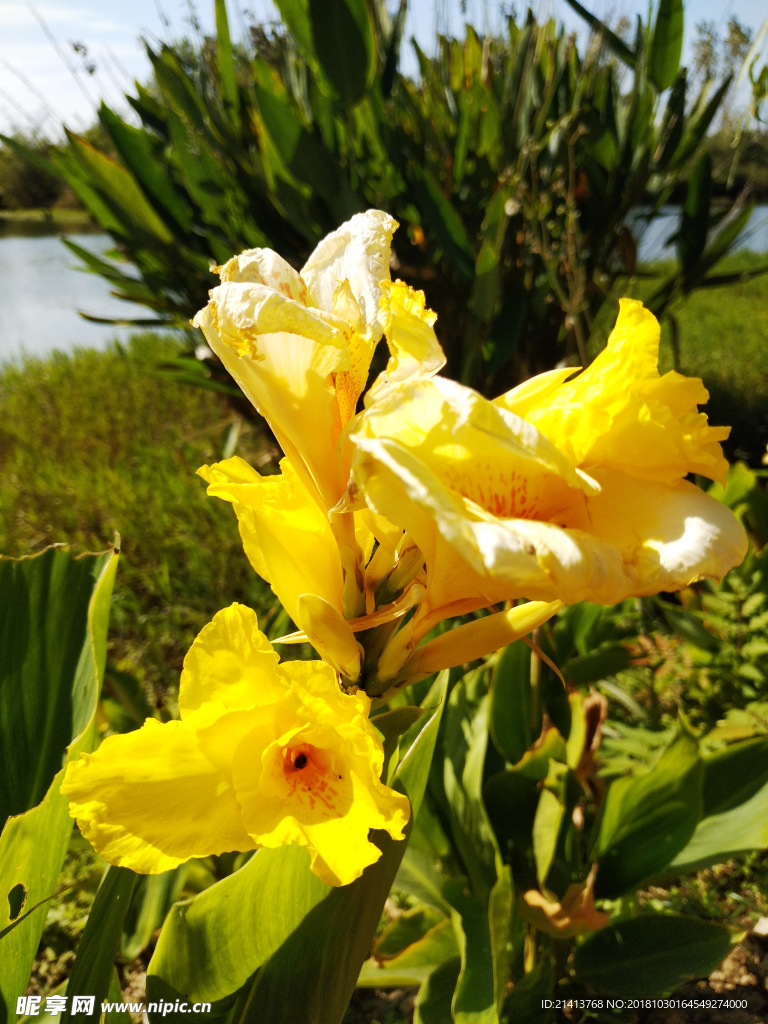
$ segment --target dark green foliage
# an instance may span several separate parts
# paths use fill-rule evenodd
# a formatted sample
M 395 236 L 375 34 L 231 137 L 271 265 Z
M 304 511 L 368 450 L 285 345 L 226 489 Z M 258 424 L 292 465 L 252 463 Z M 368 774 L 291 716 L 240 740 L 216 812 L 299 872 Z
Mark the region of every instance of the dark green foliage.
M 51 154 L 51 145 L 43 140 L 17 135 L 0 148 L 0 209 L 16 210 L 25 209 L 50 209 L 61 196 L 64 189 L 64 183 L 59 176 L 46 167 L 46 162 Z M 20 151 L 13 146 L 14 141 L 39 159 L 33 162 L 24 157 Z
M 232 45 L 223 0 L 216 2 L 217 40 L 208 40 L 197 54 L 180 45 L 149 49 L 155 82 L 129 99 L 143 126 L 135 129 L 102 104 L 101 117 L 115 156 L 71 134 L 67 150 L 51 157 L 60 174 L 139 271 L 141 281 L 91 260 L 88 269 L 106 275 L 124 296 L 149 306 L 164 323 L 185 322 L 204 304 L 215 279 L 209 267 L 250 246 L 270 246 L 299 266 L 320 238 L 356 211 L 372 206 L 389 210 L 402 224 L 395 238 L 395 274 L 423 289 L 440 318 L 438 331 L 449 358 L 449 375 L 496 393 L 565 357 L 583 362 L 594 324 L 621 276 L 636 271 L 636 240 L 629 213 L 644 205 L 651 220 L 690 177 L 680 239 L 680 263 L 648 299 L 660 315 L 675 297 L 706 285 L 711 270 L 732 246 L 744 219 L 724 227 L 718 241 L 707 237 L 724 216 L 710 207 L 709 173 L 701 150 L 730 84 L 693 96 L 679 63 L 683 19 L 682 0 L 661 3 L 654 24 L 641 24 L 633 47 L 626 44 L 575 3 L 600 37 L 582 56 L 562 26 L 532 17 L 509 20 L 505 35 L 482 38 L 469 26 L 464 41 L 440 37 L 434 58 L 419 52 L 419 80 L 407 79 L 396 70 L 404 6 L 393 20 L 382 3 L 342 0 L 326 4 L 285 0 L 278 5 L 287 28 L 257 36 L 253 53 Z

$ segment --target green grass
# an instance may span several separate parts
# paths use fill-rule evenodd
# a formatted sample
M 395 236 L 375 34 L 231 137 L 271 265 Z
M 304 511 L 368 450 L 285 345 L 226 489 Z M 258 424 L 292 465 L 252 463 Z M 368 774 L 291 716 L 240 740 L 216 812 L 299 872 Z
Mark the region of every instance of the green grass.
M 205 495 L 205 484 L 194 472 L 201 464 L 221 458 L 226 428 L 232 417 L 224 400 L 213 392 L 176 383 L 152 372 L 152 361 L 176 351 L 172 343 L 151 335 L 136 336 L 129 350 L 80 351 L 69 357 L 57 353 L 45 360 L 29 359 L 20 367 L 8 366 L 0 371 L 0 552 L 17 556 L 37 551 L 54 542 L 68 542 L 77 550 L 101 550 L 110 543 L 116 530 L 121 534 L 123 552 L 117 579 L 110 631 L 110 655 L 113 665 L 142 682 L 151 701 L 159 705 L 177 682 L 183 656 L 197 632 L 218 609 L 238 599 L 262 611 L 275 603 L 270 590 L 256 577 L 242 551 L 231 506 Z M 258 464 L 271 456 L 270 442 L 253 426 L 243 432 L 238 452 Z
M 79 208 L 55 208 L 47 209 L 0 210 L 0 226 L 11 226 L 28 223 L 39 224 L 43 223 L 66 227 L 72 230 L 73 225 L 93 225 L 93 221 L 86 210 Z

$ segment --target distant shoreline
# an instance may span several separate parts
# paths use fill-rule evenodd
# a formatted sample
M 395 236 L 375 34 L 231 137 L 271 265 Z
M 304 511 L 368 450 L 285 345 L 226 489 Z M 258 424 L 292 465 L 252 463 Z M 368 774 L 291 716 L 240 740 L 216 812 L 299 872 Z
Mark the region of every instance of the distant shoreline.
M 63 230 L 81 233 L 103 233 L 103 229 L 93 221 L 85 209 L 54 208 L 47 210 L 43 209 L 11 210 L 0 209 L 0 235 L 58 234 Z

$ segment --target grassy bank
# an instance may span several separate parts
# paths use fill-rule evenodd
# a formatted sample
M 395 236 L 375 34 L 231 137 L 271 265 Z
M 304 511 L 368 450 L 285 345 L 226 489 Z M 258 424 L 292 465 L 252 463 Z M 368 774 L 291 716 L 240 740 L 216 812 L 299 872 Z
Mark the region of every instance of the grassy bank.
M 5 367 L 0 375 L 0 552 L 16 556 L 34 552 L 51 543 L 68 541 L 77 550 L 100 550 L 120 532 L 123 552 L 112 613 L 110 655 L 114 666 L 143 683 L 150 698 L 160 702 L 167 688 L 175 686 L 185 652 L 195 635 L 219 608 L 238 599 L 263 609 L 273 605 L 271 592 L 253 573 L 242 552 L 231 506 L 205 496 L 205 485 L 195 472 L 200 465 L 220 458 L 231 414 L 222 398 L 212 392 L 180 385 L 152 372 L 152 362 L 163 349 L 170 352 L 174 346 L 153 335 L 136 336 L 129 350 L 81 351 L 70 357 L 57 354 L 46 360 L 27 360 L 20 368 Z M 259 463 L 272 454 L 262 436 L 252 429 L 241 436 L 240 454 Z
M 29 227 L 37 227 L 44 226 L 60 230 L 72 231 L 79 229 L 94 229 L 96 226 L 85 209 L 79 208 L 59 208 L 55 207 L 50 209 L 0 210 L 0 233 L 9 233 Z

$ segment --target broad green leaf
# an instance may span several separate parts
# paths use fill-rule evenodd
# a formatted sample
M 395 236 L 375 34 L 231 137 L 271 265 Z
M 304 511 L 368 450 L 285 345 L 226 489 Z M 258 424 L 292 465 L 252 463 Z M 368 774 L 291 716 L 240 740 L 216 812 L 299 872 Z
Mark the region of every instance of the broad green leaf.
M 666 867 L 689 841 L 701 817 L 703 769 L 696 740 L 682 721 L 677 734 L 650 771 L 632 778 L 620 778 L 611 783 L 603 807 L 595 853 L 599 865 L 595 885 L 595 895 L 599 898 L 616 898 L 637 887 L 641 881 Z
M 661 148 L 655 159 L 656 165 L 660 170 L 665 170 L 673 159 L 682 138 L 685 124 L 685 105 L 687 89 L 687 71 L 683 68 L 680 72 L 670 94 L 662 123 Z
M 133 301 L 138 301 L 157 308 L 156 294 L 140 280 L 125 274 L 115 265 L 97 256 L 70 239 L 62 238 L 63 243 L 84 262 L 90 271 L 103 277 L 121 289 L 121 293 L 125 295 Z
M 198 212 L 204 221 L 212 224 L 225 217 L 225 202 L 224 189 L 217 187 L 220 171 L 211 154 L 204 148 L 200 151 L 192 132 L 184 120 L 173 111 L 169 109 L 167 116 L 173 147 L 173 154 L 185 185 L 198 208 Z
M 700 617 L 693 612 L 667 602 L 659 601 L 658 603 L 670 627 L 682 638 L 700 649 L 713 652 L 720 649 L 721 641 L 707 629 Z
M 0 142 L 14 151 L 30 164 L 36 168 L 48 174 L 54 175 L 58 174 L 63 177 L 59 168 L 56 163 L 52 160 L 42 156 L 30 146 L 25 144 L 17 138 L 0 133 Z
M 73 994 L 84 994 L 95 996 L 94 1010 L 92 1014 L 77 1014 L 78 1019 L 99 1021 L 101 1014 L 101 1002 L 107 998 L 114 970 L 114 961 L 118 949 L 124 921 L 137 876 L 131 869 L 110 866 L 105 873 L 88 917 L 85 928 L 77 945 L 76 958 L 69 977 L 68 991 Z M 71 999 L 60 1020 L 63 1024 L 73 1019 Z
M 422 938 L 434 927 L 447 921 L 447 915 L 429 906 L 423 906 L 404 911 L 387 925 L 374 943 L 373 954 L 374 959 L 390 959 L 396 957 L 408 947 Z
M 131 173 L 115 159 L 71 132 L 67 132 L 71 150 L 88 179 L 98 190 L 111 209 L 119 209 L 125 217 L 139 228 L 163 243 L 169 244 L 174 241 L 173 235 L 149 203 Z
M 531 746 L 534 739 L 532 725 L 532 700 L 530 674 L 531 650 L 525 643 L 515 643 L 506 647 L 500 654 L 494 668 L 491 683 L 489 724 L 491 736 L 496 747 L 510 763 L 516 764 Z
M 677 167 L 693 155 L 706 135 L 709 128 L 721 107 L 728 92 L 734 75 L 728 75 L 710 99 L 701 105 L 701 112 L 693 118 L 674 157 L 673 165 Z M 701 99 L 706 97 L 703 89 Z M 697 102 L 695 108 L 700 107 Z
M 68 745 L 85 730 L 95 711 L 106 658 L 106 626 L 116 561 L 111 553 L 96 557 L 74 558 L 67 549 L 51 547 L 36 557 L 14 560 L 0 557 L 0 603 L 4 611 L 0 628 L 0 774 L 4 782 L 0 796 L 0 823 L 39 804 L 64 762 Z
M 107 995 L 107 999 L 112 1007 L 104 1013 L 103 1024 L 132 1024 L 132 1019 L 128 1010 L 124 1002 L 119 979 L 116 968 L 113 967 L 109 989 Z
M 749 222 L 755 207 L 754 200 L 748 200 L 724 225 L 711 240 L 702 258 L 702 269 L 707 270 L 712 267 L 730 250 L 737 239 Z M 708 278 L 702 284 L 706 286 Z
M 249 1024 L 283 1020 L 304 1024 L 340 1024 L 364 961 L 370 952 L 381 912 L 404 854 L 407 841 L 394 841 L 385 833 L 373 831 L 370 836 L 382 849 L 382 857 L 350 885 L 333 889 L 307 916 L 290 937 L 260 970 L 238 1021 Z M 443 699 L 406 754 L 393 779 L 393 787 L 407 794 L 411 803 L 412 817 L 417 814 L 424 794 L 441 718 L 449 673 L 443 672 L 440 678 Z M 428 696 L 433 707 L 434 687 Z
M 533 969 L 517 978 L 512 991 L 508 994 L 504 1005 L 505 1019 L 511 1022 L 523 1022 L 534 1021 L 538 1024 L 549 1024 L 555 1020 L 555 1008 L 543 1006 L 543 1001 L 552 997 L 557 981 L 552 953 L 542 950 Z
M 306 848 L 287 846 L 273 850 L 260 850 L 240 869 L 191 899 L 174 905 L 169 912 L 148 969 L 148 990 L 150 1000 L 162 982 L 190 1001 L 215 1001 L 234 993 L 277 950 L 310 911 L 330 890 L 309 870 L 309 858 Z
M 117 552 L 75 559 L 62 549 L 50 549 L 37 557 L 16 561 L 0 560 L 3 607 L 6 611 L 6 627 L 11 619 L 18 624 L 18 632 L 5 632 L 2 643 L 3 666 L 0 687 L 4 703 L 0 723 L 7 725 L 8 686 L 17 699 L 21 692 L 28 698 L 23 706 L 46 722 L 46 704 L 38 702 L 47 685 L 62 721 L 43 726 L 53 745 L 59 725 L 69 737 L 58 751 L 58 767 L 92 748 L 92 728 L 106 655 L 106 637 L 113 583 L 118 559 Z M 0 840 L 0 1010 L 15 1015 L 17 997 L 25 993 L 52 896 L 65 857 L 72 826 L 68 801 L 59 791 L 65 770 L 61 768 L 51 780 L 40 804 L 5 821 Z M 32 721 L 29 734 L 23 735 L 28 719 L 17 722 L 18 735 L 3 737 L 3 754 L 13 748 L 23 764 L 24 750 L 15 748 L 35 735 Z M 35 795 L 21 771 L 12 776 L 3 765 L 3 781 L 15 779 L 14 801 Z M 42 752 L 30 747 L 29 756 L 33 758 L 32 778 L 45 778 L 47 762 Z M 61 695 L 69 693 L 68 703 Z
M 403 705 L 374 715 L 371 719 L 372 723 L 381 734 L 384 741 L 398 738 L 409 730 L 412 725 L 420 719 L 424 713 L 424 708 L 408 705 Z
M 50 898 L 56 894 L 56 885 L 66 854 L 73 821 L 69 814 L 69 801 L 58 791 L 64 775 L 63 768 L 56 776 L 45 798 L 37 807 L 8 820 L 0 838 L 0 1014 L 5 1013 L 7 1019 L 13 1019 L 16 1011 L 16 998 L 26 992 L 30 974 L 48 913 Z M 89 730 L 82 749 L 90 749 L 92 737 Z M 72 757 L 76 757 L 81 751 L 79 743 L 71 747 Z
M 533 848 L 538 880 L 540 887 L 557 890 L 562 887 L 548 879 L 566 828 L 571 820 L 574 807 L 578 799 L 580 788 L 572 772 L 567 765 L 554 761 L 550 761 L 548 773 L 542 785 L 532 828 Z
M 734 744 L 703 758 L 704 777 L 702 794 L 703 802 L 702 818 L 722 814 L 748 802 L 768 781 L 768 738 L 757 738 Z
M 562 668 L 563 674 L 566 679 L 577 686 L 583 686 L 589 683 L 600 681 L 628 667 L 631 660 L 631 653 L 624 645 L 617 643 L 608 643 L 586 654 L 568 661 Z
M 672 991 L 689 979 L 708 976 L 723 960 L 738 937 L 728 927 L 681 915 L 646 914 L 638 917 L 612 923 L 588 937 L 576 950 L 574 960 L 576 978 L 600 993 L 635 996 L 662 994 Z
M 399 62 L 402 37 L 407 15 L 408 0 L 400 0 L 397 12 L 395 16 L 386 46 L 386 52 L 381 79 L 381 88 L 383 96 L 386 100 L 391 94 Z
M 405 705 L 376 714 L 371 720 L 374 725 L 381 735 L 383 740 L 385 770 L 382 777 L 387 779 L 387 766 L 390 765 L 390 772 L 396 766 L 398 749 L 401 737 L 420 719 L 424 712 L 422 708 Z
M 453 1024 L 498 1024 L 498 1015 L 496 1010 L 495 983 L 488 907 L 472 895 L 466 878 L 454 878 L 445 883 L 442 891 L 452 908 L 452 919 L 461 959 L 461 967 L 452 1004 Z
M 155 53 L 147 44 L 146 50 L 159 86 L 170 107 L 176 115 L 185 117 L 199 130 L 203 132 L 206 136 L 210 135 L 206 122 L 208 113 L 204 98 L 196 88 L 193 80 L 183 67 L 180 56 L 174 49 L 163 44 L 159 54 Z
M 712 815 L 701 821 L 687 845 L 681 850 L 670 865 L 670 869 L 677 873 L 698 869 L 716 863 L 720 863 L 738 854 L 768 848 L 768 783 L 745 802 L 722 813 Z
M 682 52 L 684 28 L 684 0 L 660 0 L 649 53 L 648 73 L 651 80 L 659 91 L 663 91 L 673 85 L 677 76 Z
M 549 728 L 539 745 L 526 753 L 517 765 L 489 777 L 483 786 L 483 800 L 501 852 L 505 859 L 511 857 L 513 873 L 518 889 L 532 888 L 538 884 L 532 845 L 533 827 L 540 795 L 541 784 L 548 775 L 551 763 L 566 762 L 566 745 L 556 728 Z
M 315 53 L 325 78 L 335 93 L 347 107 L 351 107 L 361 99 L 372 83 L 376 68 L 376 45 L 369 9 L 365 0 L 307 0 Z
M 304 127 L 289 101 L 287 93 L 276 88 L 271 84 L 272 72 L 269 68 L 268 83 L 255 81 L 254 89 L 263 123 L 279 155 L 288 171 L 299 181 L 311 186 L 314 192 L 330 202 L 345 188 L 337 168 L 317 135 Z
M 725 485 L 718 482 L 711 485 L 708 489 L 708 493 L 734 510 L 748 500 L 757 485 L 757 478 L 755 472 L 743 462 L 737 462 L 729 467 Z
M 421 985 L 440 963 L 457 956 L 459 952 L 453 924 L 450 920 L 444 919 L 401 951 L 398 955 L 388 958 L 382 958 L 377 945 L 374 956 L 364 963 L 357 981 L 357 987 L 398 987 L 406 985 Z
M 461 967 L 461 959 L 457 956 L 437 967 L 423 983 L 416 998 L 413 1024 L 445 1024 L 453 1020 L 451 1011 L 453 997 Z
M 407 893 L 416 897 L 426 904 L 448 914 L 449 909 L 442 895 L 442 879 L 433 857 L 424 851 L 416 848 L 410 843 L 403 858 L 393 886 L 396 890 Z M 418 830 L 419 822 L 417 818 L 416 826 Z
M 184 233 L 189 231 L 192 221 L 192 211 L 189 205 L 180 195 L 168 173 L 167 167 L 158 158 L 151 144 L 151 137 L 147 132 L 126 123 L 102 101 L 99 111 L 99 117 L 116 147 L 123 162 L 155 206 L 156 212 L 165 219 L 171 217 Z

